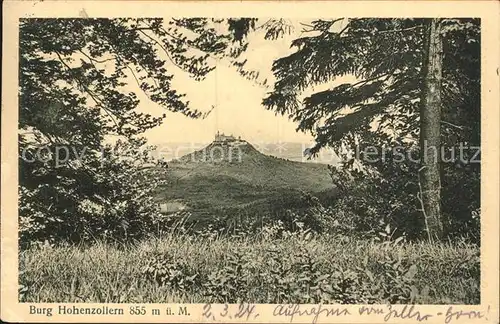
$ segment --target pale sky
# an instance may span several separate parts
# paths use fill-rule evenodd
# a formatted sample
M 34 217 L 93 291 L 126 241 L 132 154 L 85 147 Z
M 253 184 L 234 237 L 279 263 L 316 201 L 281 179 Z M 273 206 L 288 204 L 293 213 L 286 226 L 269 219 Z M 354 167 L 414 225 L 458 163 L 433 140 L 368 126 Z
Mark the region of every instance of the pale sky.
M 192 108 L 205 112 L 210 110 L 213 105 L 215 108 L 206 119 L 190 119 L 179 113 L 173 113 L 167 112 L 167 117 L 162 125 L 148 131 L 144 134 L 150 144 L 157 144 L 169 142 L 211 142 L 217 130 L 226 134 L 232 134 L 250 142 L 287 142 L 314 143 L 313 137 L 309 134 L 295 131 L 297 125 L 285 116 L 278 115 L 264 108 L 261 103 L 267 92 L 271 91 L 274 80 L 271 70 L 272 62 L 276 59 L 293 53 L 297 48 L 290 49 L 290 41 L 301 36 L 302 26 L 294 20 L 295 29 L 291 34 L 277 40 L 264 40 L 262 32 L 250 33 L 249 46 L 244 56 L 249 60 L 244 68 L 259 71 L 261 78 L 268 78 L 268 88 L 246 79 L 237 72 L 235 67 L 230 66 L 228 61 L 221 60 L 217 63 L 217 68 L 208 75 L 205 80 L 198 82 L 193 79 L 186 73 L 175 67 L 169 72 L 174 74 L 173 85 L 178 92 L 186 94 L 185 100 L 189 100 Z M 138 110 L 157 116 L 165 113 L 165 109 L 150 101 L 142 91 L 137 91 L 141 102 Z M 313 90 L 324 90 L 342 82 L 351 81 L 352 78 L 344 78 Z M 264 23 L 259 20 L 258 24 Z
M 199 82 L 188 80 L 183 80 L 183 87 L 176 87 L 181 91 L 186 93 L 186 97 L 190 102 L 192 107 L 202 111 L 209 111 L 213 104 L 215 108 L 206 119 L 190 119 L 179 113 L 167 113 L 167 117 L 162 125 L 148 131 L 145 135 L 152 144 L 167 142 L 208 142 L 212 140 L 217 130 L 229 134 L 239 136 L 248 141 L 288 141 L 297 142 L 312 141 L 312 136 L 295 132 L 296 125 L 284 116 L 276 116 L 275 113 L 264 108 L 261 103 L 266 94 L 266 89 L 249 80 L 245 79 L 234 69 L 221 64 L 206 80 Z M 164 112 L 164 109 L 141 98 L 141 109 L 150 113 L 159 115 Z

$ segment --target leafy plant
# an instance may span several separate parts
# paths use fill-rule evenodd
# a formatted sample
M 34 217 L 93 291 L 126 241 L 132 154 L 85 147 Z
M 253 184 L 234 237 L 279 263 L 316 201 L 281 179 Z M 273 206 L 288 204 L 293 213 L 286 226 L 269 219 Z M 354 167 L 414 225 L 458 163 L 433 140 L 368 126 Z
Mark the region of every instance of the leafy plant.
M 246 290 L 244 269 L 245 263 L 243 254 L 239 251 L 235 251 L 225 257 L 223 266 L 215 271 L 211 272 L 203 284 L 204 290 L 204 294 L 211 302 L 228 303 L 238 303 L 244 301 L 246 298 L 247 290 Z
M 194 271 L 190 267 L 186 262 L 176 261 L 167 255 L 162 254 L 158 254 L 148 260 L 147 264 L 142 269 L 142 273 L 148 278 L 156 282 L 161 286 L 167 286 L 177 291 L 187 293 L 195 287 L 200 285 L 199 275 Z
M 329 300 L 332 290 L 331 285 L 328 284 L 330 278 L 330 274 L 322 274 L 316 261 L 311 257 L 310 253 L 307 249 L 301 248 L 295 256 L 294 271 L 297 275 L 295 289 L 292 294 L 293 301 L 301 303 L 321 303 Z
M 265 269 L 259 273 L 259 281 L 261 286 L 266 288 L 266 303 L 283 302 L 291 302 L 294 298 L 294 286 L 296 281 L 290 264 L 285 264 L 282 255 L 282 251 L 277 245 L 271 244 L 265 251 L 265 259 L 264 261 Z
M 414 285 L 415 281 L 415 277 L 418 271 L 417 265 L 405 263 L 400 257 L 393 259 L 386 255 L 385 259 L 377 261 L 379 268 L 378 273 L 382 274 L 383 278 L 380 282 L 379 288 L 382 292 L 381 298 L 384 302 L 393 303 L 393 304 L 398 303 L 403 304 L 413 302 L 418 292 L 417 288 Z

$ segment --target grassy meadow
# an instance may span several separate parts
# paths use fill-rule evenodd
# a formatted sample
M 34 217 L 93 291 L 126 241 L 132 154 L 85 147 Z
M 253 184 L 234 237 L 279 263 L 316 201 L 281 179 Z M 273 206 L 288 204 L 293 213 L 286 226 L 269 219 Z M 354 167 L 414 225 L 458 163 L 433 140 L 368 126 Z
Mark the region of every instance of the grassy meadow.
M 169 303 L 236 302 L 242 301 L 257 303 L 380 303 L 475 304 L 480 302 L 480 267 L 479 248 L 468 244 L 422 243 L 384 243 L 358 240 L 342 236 L 315 236 L 304 231 L 277 238 L 267 234 L 252 238 L 222 237 L 200 237 L 178 234 L 168 234 L 161 238 L 154 238 L 134 244 L 120 245 L 98 242 L 90 246 L 38 247 L 20 252 L 20 302 L 78 302 Z

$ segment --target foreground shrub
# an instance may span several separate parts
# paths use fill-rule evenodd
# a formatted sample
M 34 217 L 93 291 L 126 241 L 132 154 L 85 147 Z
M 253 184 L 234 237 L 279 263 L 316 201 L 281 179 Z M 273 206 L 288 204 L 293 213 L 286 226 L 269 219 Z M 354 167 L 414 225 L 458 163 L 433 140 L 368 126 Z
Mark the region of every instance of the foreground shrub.
M 160 216 L 158 204 L 154 203 L 154 189 L 162 183 L 157 174 L 163 172 L 162 168 L 148 169 L 143 168 L 144 163 L 149 161 L 150 147 L 144 147 L 146 141 L 139 139 L 126 141 L 121 141 L 106 146 L 98 163 L 92 162 L 92 168 L 82 165 L 73 170 L 69 163 L 58 167 L 52 160 L 39 167 L 45 170 L 39 178 L 20 181 L 19 194 L 19 243 L 24 249 L 30 245 L 70 243 L 86 243 L 101 240 L 125 242 L 142 238 L 155 228 L 155 222 Z M 72 170 L 73 179 L 65 179 L 57 173 L 66 168 Z M 34 167 L 30 164 L 25 164 L 22 173 L 31 172 L 27 167 Z M 94 152 L 86 154 L 86 158 L 96 158 Z

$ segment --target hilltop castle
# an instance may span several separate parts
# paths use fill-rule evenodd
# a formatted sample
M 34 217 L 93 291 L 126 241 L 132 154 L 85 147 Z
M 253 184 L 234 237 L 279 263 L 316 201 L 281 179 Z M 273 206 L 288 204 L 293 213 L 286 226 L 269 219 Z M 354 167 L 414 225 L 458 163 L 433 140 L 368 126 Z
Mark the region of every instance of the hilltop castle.
M 237 139 L 232 135 L 224 135 L 224 133 L 220 134 L 218 130 L 216 134 L 215 133 L 215 138 L 214 142 L 217 143 L 227 143 L 232 142 L 241 141 L 241 137 L 239 135 Z

